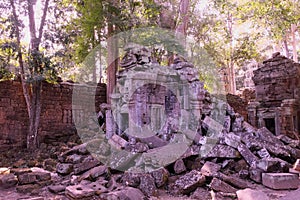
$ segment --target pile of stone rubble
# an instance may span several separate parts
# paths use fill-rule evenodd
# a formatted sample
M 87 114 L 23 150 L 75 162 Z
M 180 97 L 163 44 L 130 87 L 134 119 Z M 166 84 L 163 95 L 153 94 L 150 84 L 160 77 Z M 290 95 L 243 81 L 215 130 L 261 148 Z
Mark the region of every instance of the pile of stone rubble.
M 7 188 L 16 186 L 17 190 L 21 192 L 31 192 L 45 187 L 52 193 L 65 196 L 69 199 L 152 199 L 166 193 L 172 196 L 181 196 L 192 199 L 259 199 L 268 199 L 267 195 L 261 192 L 253 190 L 258 183 L 274 190 L 297 189 L 299 185 L 299 166 L 294 164 L 300 156 L 300 142 L 283 135 L 275 136 L 266 128 L 257 129 L 248 123 L 225 102 L 209 95 L 203 88 L 203 84 L 198 80 L 196 71 L 192 65 L 183 60 L 178 58 L 172 66 L 186 81 L 196 89 L 192 100 L 199 100 L 201 115 L 193 114 L 196 119 L 188 118 L 194 122 L 189 124 L 184 129 L 181 121 L 174 121 L 174 112 L 167 116 L 167 125 L 155 134 L 148 137 L 137 138 L 122 130 L 113 124 L 111 111 L 107 110 L 106 134 L 100 131 L 94 134 L 87 142 L 69 149 L 59 156 L 55 173 L 39 169 L 22 170 L 16 169 L 0 171 L 0 186 Z M 121 63 L 124 70 L 119 75 L 119 79 L 140 64 L 151 64 L 151 56 L 146 50 L 135 54 L 127 54 Z M 145 119 L 144 123 L 152 124 Z M 160 102 L 157 98 L 154 102 Z

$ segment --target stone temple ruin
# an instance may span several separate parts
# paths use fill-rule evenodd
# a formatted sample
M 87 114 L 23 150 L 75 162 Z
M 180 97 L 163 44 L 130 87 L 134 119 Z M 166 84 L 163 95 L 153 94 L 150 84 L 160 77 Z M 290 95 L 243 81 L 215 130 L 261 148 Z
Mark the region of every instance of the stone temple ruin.
M 145 128 L 154 133 L 158 133 L 162 137 L 167 138 L 170 133 L 189 129 L 195 131 L 199 128 L 199 122 L 201 115 L 209 112 L 209 107 L 204 101 L 208 94 L 203 88 L 203 84 L 197 77 L 198 71 L 189 63 L 177 58 L 171 67 L 164 67 L 151 62 L 151 53 L 144 47 L 139 49 L 127 49 L 127 53 L 121 62 L 122 69 L 118 75 L 116 90 L 112 96 L 112 105 L 113 115 L 117 123 L 119 136 L 125 130 L 130 134 L 138 131 L 140 135 Z M 109 132 L 115 129 L 107 129 L 108 134 L 114 134 Z
M 254 73 L 253 80 L 255 84 L 256 96 L 256 102 L 251 102 L 248 108 L 248 119 L 251 124 L 257 127 L 267 127 L 274 135 L 284 134 L 294 138 L 298 137 L 300 129 L 300 80 L 300 64 L 292 61 L 276 52 L 273 57 L 263 62 L 263 63 Z

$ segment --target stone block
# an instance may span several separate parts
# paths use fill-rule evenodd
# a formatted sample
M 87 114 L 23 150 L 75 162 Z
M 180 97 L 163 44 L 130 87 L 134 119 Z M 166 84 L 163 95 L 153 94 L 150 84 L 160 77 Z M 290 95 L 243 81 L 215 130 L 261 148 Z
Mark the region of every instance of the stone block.
M 161 168 L 151 172 L 151 174 L 155 180 L 155 181 L 157 188 L 159 188 L 163 186 L 167 183 L 168 179 L 168 178 L 170 174 L 165 168 Z
M 0 175 L 10 174 L 8 173 L 10 173 L 10 169 L 5 167 L 1 167 L 3 168 L 0 168 Z
M 224 142 L 229 146 L 234 147 L 232 148 L 237 148 L 241 141 L 241 138 L 233 133 L 227 133 L 229 134 L 225 134 Z
M 218 173 L 216 177 L 236 188 L 243 189 L 247 188 L 248 186 L 247 182 L 246 182 L 243 180 L 234 175 L 235 174 L 228 176 L 227 175 L 220 173 Z
M 256 162 L 258 163 L 256 164 L 257 168 L 261 169 L 265 172 L 281 172 L 281 165 L 279 161 L 275 159 L 269 158 L 264 158 L 266 159 L 262 159 Z
M 5 189 L 13 187 L 18 183 L 18 181 L 17 177 L 13 174 L 3 174 L 5 175 L 0 175 L 0 187 L 4 188 Z
M 257 151 L 258 156 L 261 158 L 270 158 L 271 157 L 267 149 L 263 148 L 261 150 Z
M 210 158 L 239 158 L 240 156 L 239 152 L 235 149 L 229 146 L 225 145 L 221 145 L 217 144 L 219 145 L 215 145 L 212 149 L 205 157 Z
M 70 174 L 73 170 L 73 164 L 59 163 L 58 163 L 56 167 L 57 174 L 58 173 L 64 175 Z
M 125 172 L 121 179 L 123 184 L 123 185 L 133 187 L 138 187 L 140 184 L 140 178 L 141 174 L 140 173 L 126 172 Z
M 65 195 L 70 198 L 73 199 L 82 199 L 89 198 L 95 194 L 95 191 L 89 187 L 88 187 L 84 185 L 73 185 L 75 186 L 70 186 L 66 187 L 65 191 Z
M 100 161 L 95 158 L 91 156 L 90 156 L 86 158 L 82 161 L 83 162 L 74 165 L 74 173 L 76 174 L 80 174 L 94 167 L 95 167 L 100 164 Z
M 176 174 L 180 174 L 186 171 L 186 167 L 182 159 L 178 159 L 174 164 L 174 171 Z
M 255 166 L 258 159 L 246 146 L 247 145 L 245 145 L 241 143 L 242 144 L 239 144 L 238 148 L 237 148 L 240 153 L 245 160 L 248 164 L 250 166 Z
M 156 196 L 158 195 L 158 191 L 155 184 L 155 179 L 150 175 L 152 174 L 144 174 L 140 176 L 140 185 L 138 187 L 145 195 L 149 197 L 152 196 Z
M 117 149 L 124 149 L 128 144 L 128 142 L 124 139 L 118 135 L 116 135 L 116 134 L 112 136 L 108 141 L 108 143 Z
M 238 190 L 237 189 L 224 182 L 219 179 L 215 178 L 213 178 L 210 184 L 210 188 L 214 190 L 214 191 L 228 193 L 234 193 Z
M 52 186 L 48 186 L 48 189 L 51 193 L 58 194 L 65 191 L 66 186 L 60 185 L 50 185 Z
M 192 170 L 192 171 L 178 178 L 175 182 L 174 187 L 175 187 L 177 191 L 176 192 L 183 194 L 188 194 L 196 189 L 196 188 L 201 186 L 205 184 L 206 179 L 204 175 L 200 174 L 202 173 L 196 170 Z
M 218 164 L 211 162 L 207 161 L 202 167 L 201 170 L 200 170 L 203 175 L 211 177 L 212 176 L 216 175 L 217 173 L 221 168 L 222 167 Z
M 272 189 L 282 190 L 287 189 L 298 189 L 299 185 L 299 177 L 297 174 L 287 173 L 263 173 L 262 176 L 262 183 L 263 185 Z
M 215 133 L 220 133 L 223 129 L 223 125 L 216 121 L 212 118 L 208 116 L 206 116 L 203 121 L 203 123 L 204 127 L 208 129 L 209 130 L 213 131 Z

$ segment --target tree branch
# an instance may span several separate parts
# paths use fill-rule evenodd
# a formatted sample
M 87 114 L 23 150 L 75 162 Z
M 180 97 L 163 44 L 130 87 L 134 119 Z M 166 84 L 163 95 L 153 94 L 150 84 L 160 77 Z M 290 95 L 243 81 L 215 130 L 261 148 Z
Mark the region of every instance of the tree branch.
M 42 36 L 44 26 L 47 14 L 47 12 L 49 4 L 49 0 L 46 0 L 45 5 L 43 11 L 42 19 L 41 20 L 39 29 L 38 42 L 37 40 L 38 44 L 40 44 Z

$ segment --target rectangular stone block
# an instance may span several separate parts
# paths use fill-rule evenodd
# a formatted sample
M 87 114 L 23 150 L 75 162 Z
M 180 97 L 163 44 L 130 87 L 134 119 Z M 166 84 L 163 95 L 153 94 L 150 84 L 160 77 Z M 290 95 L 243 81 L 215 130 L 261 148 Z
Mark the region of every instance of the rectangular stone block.
M 299 178 L 298 174 L 286 173 L 263 173 L 262 176 L 262 181 L 263 185 L 272 189 L 282 190 L 287 189 L 298 189 L 299 183 Z

